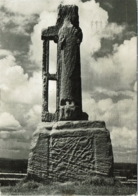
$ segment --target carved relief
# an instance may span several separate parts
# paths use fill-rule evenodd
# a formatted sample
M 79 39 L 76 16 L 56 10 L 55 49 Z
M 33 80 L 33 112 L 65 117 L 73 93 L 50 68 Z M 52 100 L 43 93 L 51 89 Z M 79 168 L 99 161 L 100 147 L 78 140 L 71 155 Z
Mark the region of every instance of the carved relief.
M 53 78 L 49 73 L 49 46 L 44 46 L 43 51 L 43 67 L 42 71 L 43 79 L 43 96 L 42 121 L 46 122 L 50 121 L 67 120 L 88 120 L 88 115 L 83 113 L 82 110 L 81 84 L 80 51 L 80 44 L 82 40 L 82 32 L 79 26 L 78 13 L 78 6 L 61 6 L 60 4 L 59 8 L 58 17 L 57 21 L 56 26 L 52 26 L 42 32 L 42 38 L 44 41 L 47 40 L 46 43 L 52 40 L 57 44 L 57 72 Z M 57 81 L 57 105 L 56 109 L 55 114 L 50 114 L 48 111 L 48 81 L 52 79 Z

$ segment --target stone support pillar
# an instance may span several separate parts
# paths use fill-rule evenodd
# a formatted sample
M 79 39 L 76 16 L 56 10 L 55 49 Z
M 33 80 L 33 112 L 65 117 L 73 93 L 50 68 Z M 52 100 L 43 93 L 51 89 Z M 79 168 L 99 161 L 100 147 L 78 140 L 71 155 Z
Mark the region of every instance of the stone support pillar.
M 46 113 L 48 113 L 48 76 L 49 72 L 48 74 L 49 70 L 49 40 L 44 40 L 43 43 L 43 57 L 42 70 L 43 86 L 43 96 L 42 94 L 43 98 L 42 113 L 42 121 L 44 121 L 45 123 Z

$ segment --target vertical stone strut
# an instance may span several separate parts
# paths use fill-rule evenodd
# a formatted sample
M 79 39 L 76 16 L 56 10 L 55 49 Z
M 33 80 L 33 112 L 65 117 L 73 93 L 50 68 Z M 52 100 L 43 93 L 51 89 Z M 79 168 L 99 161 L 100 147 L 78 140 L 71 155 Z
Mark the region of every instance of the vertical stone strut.
M 56 91 L 57 97 L 56 102 L 57 116 L 57 120 L 58 118 L 59 109 L 60 101 L 60 83 L 61 73 L 60 58 L 59 45 L 57 45 L 57 80 L 56 87 L 57 87 Z
M 44 40 L 43 43 L 43 59 L 42 70 L 43 86 L 43 99 L 42 114 L 42 121 L 46 121 L 45 120 L 46 113 L 48 113 L 48 79 L 49 63 L 49 40 Z

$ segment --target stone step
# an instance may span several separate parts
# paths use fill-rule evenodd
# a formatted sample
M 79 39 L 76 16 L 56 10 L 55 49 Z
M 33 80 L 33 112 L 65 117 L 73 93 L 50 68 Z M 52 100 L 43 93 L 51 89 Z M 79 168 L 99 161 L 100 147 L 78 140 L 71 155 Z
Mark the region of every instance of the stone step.
M 129 185 L 137 185 L 137 181 L 131 182 L 133 181 L 129 182 L 131 181 L 127 181 L 125 182 L 121 182 L 122 184 Z
M 137 178 L 133 177 L 132 178 L 128 178 L 123 176 L 116 176 L 115 178 L 121 181 L 127 181 L 131 182 L 136 181 L 137 183 Z
M 129 179 L 126 181 L 133 182 L 137 182 L 137 180 L 135 179 Z
M 0 181 L 20 181 L 22 179 L 18 178 L 0 178 Z
M 14 185 L 22 180 L 22 178 L 0 178 L 0 184 L 1 186 Z
M 120 176 L 116 176 L 115 178 L 121 181 L 127 181 L 127 177 Z
M 22 178 L 26 177 L 27 174 L 23 173 L 0 173 L 0 178 L 14 178 L 12 179 L 17 178 Z
M 116 179 L 118 179 L 122 184 L 129 185 L 137 185 L 137 180 L 135 179 L 127 179 L 127 177 L 117 176 L 116 175 Z

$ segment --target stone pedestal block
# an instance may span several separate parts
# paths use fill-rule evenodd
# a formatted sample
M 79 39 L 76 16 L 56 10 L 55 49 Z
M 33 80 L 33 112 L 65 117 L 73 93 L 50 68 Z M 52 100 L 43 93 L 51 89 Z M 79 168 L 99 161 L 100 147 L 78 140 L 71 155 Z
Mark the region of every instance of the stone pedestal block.
M 110 177 L 113 175 L 113 155 L 112 148 L 109 131 L 106 128 L 104 122 L 96 121 L 59 121 L 61 122 L 42 123 L 38 126 L 37 130 L 34 132 L 31 146 L 31 150 L 29 155 L 28 166 L 28 178 L 32 177 L 33 178 L 49 181 L 57 181 L 61 182 L 70 181 L 81 181 L 85 180 L 90 177 L 96 175 L 100 175 Z

